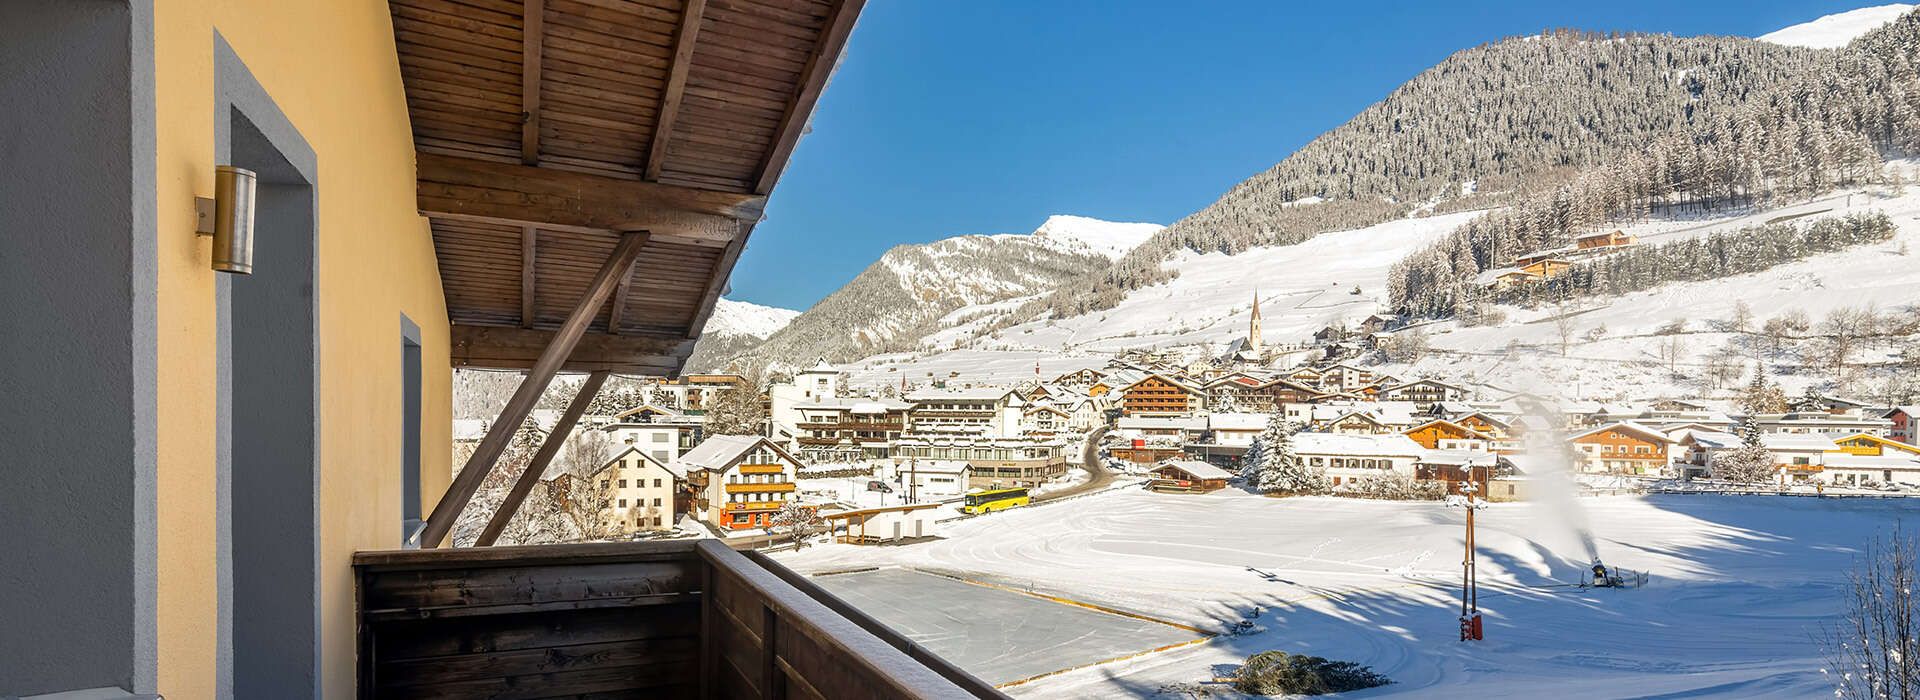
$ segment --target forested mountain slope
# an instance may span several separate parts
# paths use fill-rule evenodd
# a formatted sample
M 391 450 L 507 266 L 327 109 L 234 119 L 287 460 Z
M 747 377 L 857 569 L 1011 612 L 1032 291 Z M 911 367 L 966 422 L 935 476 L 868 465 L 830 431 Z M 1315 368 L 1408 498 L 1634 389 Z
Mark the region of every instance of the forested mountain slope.
M 1820 70 L 1834 58 L 1827 52 L 1732 37 L 1679 37 L 1637 34 L 1611 35 L 1560 31 L 1504 40 L 1462 51 L 1421 73 L 1343 125 L 1320 136 L 1272 168 L 1234 186 L 1215 203 L 1169 226 L 1108 269 L 1058 292 L 1044 308 L 1060 316 L 1112 307 L 1126 291 L 1165 279 L 1161 263 L 1179 250 L 1235 253 L 1253 246 L 1290 244 L 1324 232 L 1356 229 L 1419 211 L 1455 211 L 1507 202 L 1517 193 L 1563 181 L 1578 170 L 1643 147 L 1651 136 L 1706 119 L 1794 76 Z

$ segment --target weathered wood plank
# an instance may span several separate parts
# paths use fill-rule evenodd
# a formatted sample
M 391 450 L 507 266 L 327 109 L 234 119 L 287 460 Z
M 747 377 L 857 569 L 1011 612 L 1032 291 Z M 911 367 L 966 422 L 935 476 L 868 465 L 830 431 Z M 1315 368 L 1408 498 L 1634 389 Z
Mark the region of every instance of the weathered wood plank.
M 544 0 L 525 0 L 522 14 L 524 27 L 521 63 L 521 159 L 523 163 L 530 165 L 538 164 L 540 157 L 541 101 L 541 88 L 545 13 Z
M 418 205 L 423 214 L 494 222 L 607 230 L 643 230 L 666 235 L 711 240 L 723 244 L 738 235 L 740 221 L 757 221 L 763 209 L 766 197 L 694 189 L 544 168 L 490 162 L 422 153 L 418 155 Z
M 626 666 L 652 662 L 689 663 L 697 656 L 697 637 L 688 635 L 662 638 L 626 640 L 524 650 L 505 651 L 397 661 L 382 666 L 381 675 L 390 679 L 382 684 L 383 688 L 393 689 L 422 685 L 573 670 L 584 668 Z
M 647 181 L 657 181 L 663 169 L 681 101 L 684 94 L 705 6 L 705 0 L 686 0 L 677 28 L 670 72 L 658 110 L 644 171 Z
M 618 336 L 596 333 L 584 335 L 562 367 L 567 371 L 590 371 L 602 368 L 624 371 L 677 369 L 694 348 L 692 340 L 682 337 L 665 338 L 655 335 L 628 334 Z M 553 336 L 553 331 L 529 329 L 476 326 L 456 323 L 452 325 L 451 356 L 453 366 L 500 369 L 521 369 L 529 367 L 538 357 L 540 345 Z

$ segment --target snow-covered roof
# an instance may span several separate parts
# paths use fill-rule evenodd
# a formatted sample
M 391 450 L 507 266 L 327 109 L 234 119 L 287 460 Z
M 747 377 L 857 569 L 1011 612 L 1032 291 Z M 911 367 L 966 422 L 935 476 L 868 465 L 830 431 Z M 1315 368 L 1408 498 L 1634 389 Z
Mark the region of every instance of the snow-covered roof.
M 1292 436 L 1293 450 L 1298 454 L 1370 456 L 1395 456 L 1420 457 L 1426 452 L 1425 448 L 1404 435 L 1358 435 L 1312 432 L 1300 432 Z
M 839 371 L 822 358 L 817 361 L 815 365 L 805 370 L 800 373 L 823 373 L 834 374 Z
M 1206 462 L 1194 460 L 1170 460 L 1160 464 L 1156 469 L 1172 468 L 1186 473 L 1198 479 L 1231 479 L 1234 475 L 1230 472 Z
M 1117 428 L 1122 430 L 1175 429 L 1198 431 L 1208 429 L 1208 418 L 1204 416 L 1122 416 L 1116 423 Z
M 1476 450 L 1428 450 L 1419 458 L 1422 464 L 1449 466 L 1491 466 L 1497 463 L 1499 459 L 1499 455 L 1493 453 Z
M 1920 459 L 1912 455 L 1857 455 L 1845 453 L 1833 453 L 1824 456 L 1822 460 L 1825 466 L 1831 468 L 1882 469 L 1909 470 L 1920 470 Z
M 1214 413 L 1209 415 L 1208 420 L 1209 427 L 1214 430 L 1263 430 L 1272 418 L 1268 414 L 1247 412 L 1234 412 L 1232 413 Z
M 730 466 L 744 455 L 764 442 L 778 452 L 785 454 L 764 437 L 743 435 L 713 435 L 679 457 L 671 466 L 683 472 L 700 471 L 720 471 Z
M 1762 445 L 1770 451 L 1838 451 L 1838 447 L 1831 438 L 1816 434 L 1801 434 L 1770 433 L 1762 435 Z
M 906 400 L 913 402 L 923 402 L 949 400 L 960 400 L 987 401 L 998 400 L 1012 393 L 1011 389 L 1004 387 L 977 387 L 973 388 L 948 390 L 926 390 L 913 392 L 907 395 Z
M 484 439 L 489 423 L 486 419 L 454 419 L 452 423 L 452 439 L 456 441 L 479 440 Z
M 1673 440 L 1664 433 L 1649 427 L 1630 421 L 1621 421 L 1593 428 L 1570 436 L 1570 440 L 1611 431 L 1621 431 L 1635 434 L 1657 442 L 1669 443 Z
M 1677 441 L 1688 441 L 1705 449 L 1735 449 L 1743 446 L 1744 442 L 1739 436 L 1729 433 L 1718 431 L 1709 431 L 1694 429 L 1684 429 L 1671 436 Z
M 614 465 L 616 461 L 625 457 L 631 452 L 644 463 L 661 467 L 673 475 L 676 479 L 685 477 L 685 472 L 657 460 L 632 444 L 618 443 L 608 446 L 595 467 L 589 474 L 596 474 Z M 552 480 L 564 474 L 565 470 L 558 465 L 564 460 L 552 460 L 542 476 L 542 480 Z
M 919 474 L 923 473 L 938 474 L 958 474 L 971 470 L 971 464 L 965 461 L 951 460 L 911 460 L 907 462 L 898 464 L 895 469 L 900 473 L 906 473 Z

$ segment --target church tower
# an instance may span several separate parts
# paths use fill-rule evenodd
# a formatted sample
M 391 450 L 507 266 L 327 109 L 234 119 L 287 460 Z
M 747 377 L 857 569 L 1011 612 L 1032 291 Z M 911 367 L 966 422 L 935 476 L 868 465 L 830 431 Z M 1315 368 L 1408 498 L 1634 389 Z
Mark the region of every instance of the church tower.
M 1257 289 L 1254 294 L 1247 338 L 1247 349 L 1256 352 L 1262 351 L 1261 326 L 1261 315 Z

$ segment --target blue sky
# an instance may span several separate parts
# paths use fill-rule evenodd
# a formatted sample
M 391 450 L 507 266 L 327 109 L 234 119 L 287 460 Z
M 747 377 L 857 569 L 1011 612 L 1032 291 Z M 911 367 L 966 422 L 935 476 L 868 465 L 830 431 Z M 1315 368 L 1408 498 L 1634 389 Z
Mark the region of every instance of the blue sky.
M 837 73 L 732 277 L 730 298 L 802 310 L 844 284 L 891 246 L 964 234 L 1029 232 L 1051 214 L 1066 213 L 1119 221 L 1171 222 L 1212 202 L 1231 185 L 1264 169 L 1457 49 L 1553 27 L 1752 36 L 1874 1 L 1762 0 L 1555 2 L 1166 2 L 870 0 Z

